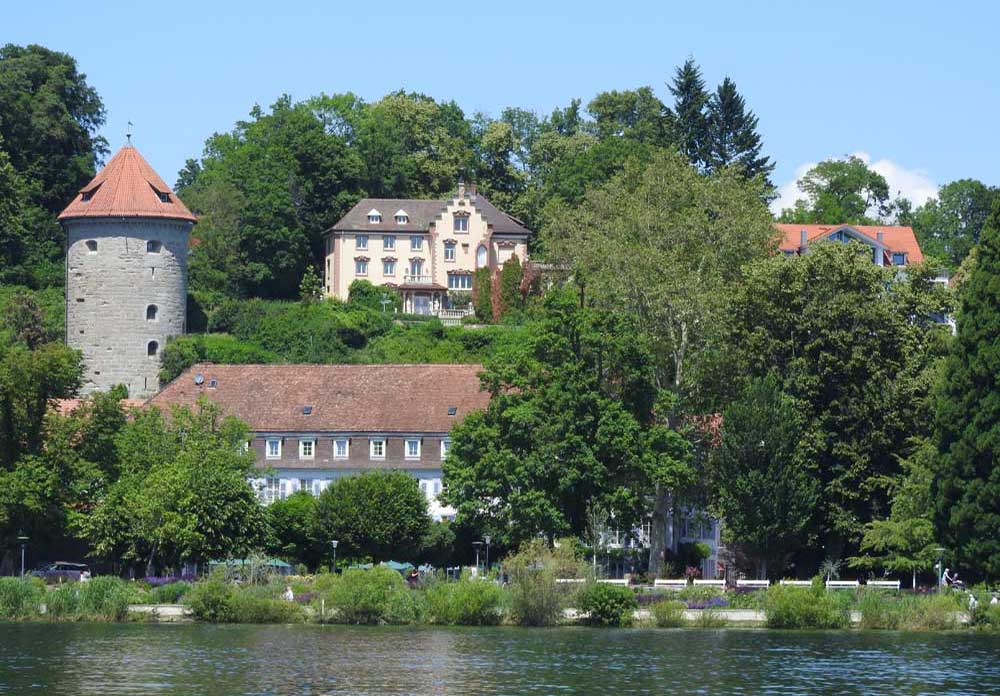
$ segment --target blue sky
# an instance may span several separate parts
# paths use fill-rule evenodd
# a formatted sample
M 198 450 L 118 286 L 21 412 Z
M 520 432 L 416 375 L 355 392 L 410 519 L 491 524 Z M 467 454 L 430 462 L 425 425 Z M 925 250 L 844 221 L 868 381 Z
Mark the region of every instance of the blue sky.
M 586 102 L 600 91 L 650 85 L 664 101 L 669 99 L 665 84 L 678 64 L 694 55 L 711 87 L 730 75 L 758 116 L 767 152 L 778 164 L 773 180 L 788 193 L 806 165 L 833 156 L 862 152 L 895 189 L 921 201 L 940 184 L 967 176 L 1000 186 L 1000 57 L 995 32 L 1000 20 L 1000 2 L 880 2 L 604 2 L 600 3 L 492 2 L 215 2 L 134 3 L 108 0 L 98 3 L 18 0 L 3 9 L 0 42 L 37 43 L 74 55 L 109 110 L 104 134 L 115 149 L 123 143 L 127 120 L 134 121 L 134 142 L 169 183 L 187 158 L 200 155 L 205 138 L 244 117 L 256 102 L 267 106 L 285 91 L 297 100 L 321 92 L 352 91 L 371 101 L 399 87 L 458 102 L 468 115 L 479 110 L 496 116 L 504 106 L 519 106 L 546 113 L 578 96 Z

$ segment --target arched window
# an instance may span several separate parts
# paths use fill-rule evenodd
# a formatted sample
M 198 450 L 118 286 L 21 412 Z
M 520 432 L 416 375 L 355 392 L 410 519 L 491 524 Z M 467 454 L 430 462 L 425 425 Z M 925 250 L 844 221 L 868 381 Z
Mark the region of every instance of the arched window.
M 152 304 L 147 306 L 146 313 L 146 319 L 149 321 L 154 321 L 157 319 L 157 315 L 158 309 L 156 305 Z
M 487 249 L 485 245 L 481 245 L 477 248 L 476 259 L 476 267 L 479 268 L 486 267 L 488 263 L 488 254 Z
M 147 253 L 153 253 L 157 254 L 161 252 L 162 245 L 160 241 L 156 240 L 148 240 L 147 243 Z
M 89 253 L 96 253 L 98 248 L 97 240 L 87 240 L 85 243 Z
M 147 345 L 147 357 L 156 357 L 158 350 L 158 341 L 150 341 Z

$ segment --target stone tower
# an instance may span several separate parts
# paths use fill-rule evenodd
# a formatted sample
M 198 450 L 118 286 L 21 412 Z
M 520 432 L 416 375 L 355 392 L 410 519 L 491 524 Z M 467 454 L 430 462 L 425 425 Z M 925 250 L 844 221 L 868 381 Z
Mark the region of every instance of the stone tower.
M 157 392 L 160 354 L 168 338 L 185 333 L 188 236 L 196 219 L 133 146 L 125 145 L 76 196 L 59 216 L 67 235 L 66 262 L 66 343 L 82 352 L 84 365 L 83 393 L 108 389 L 120 383 L 127 386 L 131 398 L 141 398 Z

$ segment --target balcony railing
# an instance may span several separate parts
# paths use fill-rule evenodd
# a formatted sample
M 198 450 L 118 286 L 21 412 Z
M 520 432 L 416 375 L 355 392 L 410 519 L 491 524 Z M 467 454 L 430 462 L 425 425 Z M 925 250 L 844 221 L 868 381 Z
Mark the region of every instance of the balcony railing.
M 433 283 L 432 276 L 431 274 L 412 274 L 406 273 L 403 277 L 404 283 L 411 284 L 424 284 L 428 285 Z

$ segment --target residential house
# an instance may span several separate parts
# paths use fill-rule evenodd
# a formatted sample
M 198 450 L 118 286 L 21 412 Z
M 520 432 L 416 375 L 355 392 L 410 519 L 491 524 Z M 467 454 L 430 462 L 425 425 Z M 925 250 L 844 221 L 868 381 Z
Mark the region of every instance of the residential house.
M 781 223 L 773 225 L 780 233 L 779 250 L 787 256 L 806 254 L 812 244 L 823 241 L 839 242 L 844 243 L 854 241 L 870 247 L 874 264 L 882 266 L 904 266 L 921 263 L 923 256 L 913 228 L 904 226 L 868 225 L 856 225 L 786 224 Z
M 468 295 L 473 289 L 473 273 L 480 268 L 498 269 L 515 254 L 522 263 L 527 260 L 527 242 L 532 233 L 520 221 L 498 209 L 473 187 L 459 183 L 455 196 L 442 200 L 364 198 L 325 233 L 325 289 L 327 294 L 346 301 L 352 281 L 363 280 L 393 289 L 402 295 L 404 313 L 446 315 L 457 310 L 455 300 L 458 293 Z
M 253 433 L 248 445 L 255 453 L 257 474 L 254 482 L 262 502 L 267 504 L 303 489 L 318 495 L 337 478 L 375 470 L 403 470 L 417 479 L 435 519 L 451 518 L 455 511 L 437 501 L 442 488 L 442 463 L 449 448 L 451 428 L 470 412 L 485 409 L 490 396 L 479 387 L 480 365 L 227 365 L 201 364 L 189 368 L 146 403 L 166 410 L 173 405 L 193 406 L 202 395 L 220 406 L 224 413 L 241 418 Z

